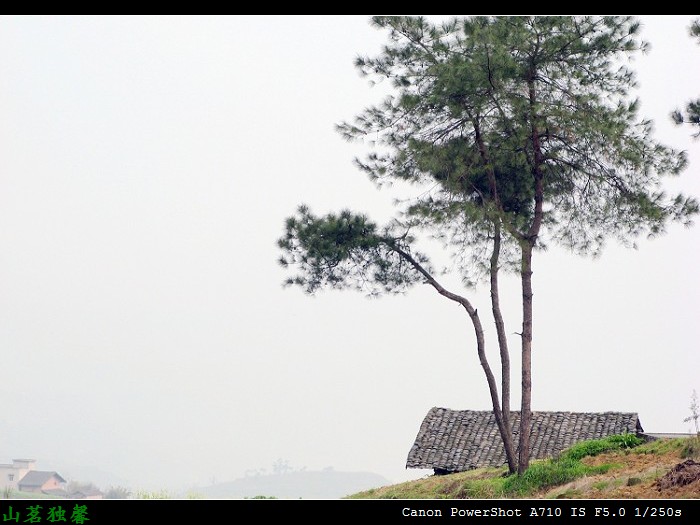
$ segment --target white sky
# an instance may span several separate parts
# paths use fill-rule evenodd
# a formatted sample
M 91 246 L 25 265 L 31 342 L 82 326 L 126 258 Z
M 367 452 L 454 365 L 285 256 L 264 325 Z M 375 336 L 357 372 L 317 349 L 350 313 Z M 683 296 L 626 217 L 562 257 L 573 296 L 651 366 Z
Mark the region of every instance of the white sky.
M 469 321 L 460 309 L 423 286 L 401 296 L 370 300 L 355 292 L 324 292 L 313 298 L 280 285 L 286 274 L 276 263 L 284 219 L 303 201 L 319 214 L 349 206 L 383 221 L 392 215 L 392 190 L 378 191 L 351 162 L 365 147 L 344 143 L 333 127 L 383 97 L 384 87 L 370 88 L 351 65 L 356 54 L 376 54 L 386 35 L 369 27 L 367 16 L 271 17 L 2 17 L 0 26 L 0 463 L 16 457 L 35 457 L 52 469 L 66 464 L 95 466 L 122 477 L 135 487 L 171 488 L 233 479 L 284 457 L 295 467 L 375 472 L 397 481 L 425 474 L 404 469 L 406 457 L 425 412 L 432 406 L 488 410 L 490 404 Z M 536 255 L 532 407 L 537 410 L 636 411 L 648 431 L 685 432 L 691 390 L 699 389 L 700 225 L 690 230 L 674 225 L 662 239 L 640 241 L 637 252 L 611 245 L 596 262 L 556 250 Z M 644 35 L 652 44 L 651 53 L 636 59 L 643 115 L 655 119 L 658 139 L 690 153 L 690 168 L 667 187 L 700 196 L 700 142 L 669 122 L 669 112 L 700 93 L 700 48 L 686 35 L 691 16 L 644 16 Z M 520 298 L 517 279 L 506 281 L 502 295 L 509 334 L 520 329 Z M 485 288 L 468 294 L 485 315 L 490 309 Z M 511 336 L 515 385 L 519 385 L 518 336 Z M 497 368 L 494 333 L 488 332 L 493 367 Z

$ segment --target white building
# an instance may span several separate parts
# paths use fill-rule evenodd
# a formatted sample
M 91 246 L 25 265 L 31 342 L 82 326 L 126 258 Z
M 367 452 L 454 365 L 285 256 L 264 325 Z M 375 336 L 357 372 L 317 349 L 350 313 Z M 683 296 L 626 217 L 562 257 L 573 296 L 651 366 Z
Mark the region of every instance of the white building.
M 32 459 L 13 459 L 11 464 L 0 464 L 0 490 L 7 489 L 17 490 L 19 481 L 30 471 L 34 470 L 36 461 Z

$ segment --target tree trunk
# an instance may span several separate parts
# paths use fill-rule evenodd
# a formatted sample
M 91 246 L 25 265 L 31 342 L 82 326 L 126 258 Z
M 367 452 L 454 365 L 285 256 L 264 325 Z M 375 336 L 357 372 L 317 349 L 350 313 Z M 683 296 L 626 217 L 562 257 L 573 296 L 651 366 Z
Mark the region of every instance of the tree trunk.
M 529 466 L 530 448 L 531 414 L 531 394 L 532 382 L 531 377 L 532 315 L 533 294 L 532 289 L 532 254 L 539 234 L 543 219 L 544 188 L 542 167 L 545 162 L 540 143 L 540 133 L 538 128 L 537 99 L 535 84 L 535 68 L 534 63 L 528 76 L 528 91 L 530 108 L 531 130 L 530 138 L 533 154 L 531 161 L 534 186 L 534 213 L 531 225 L 526 235 L 520 237 L 521 255 L 521 274 L 523 321 L 522 328 L 522 373 L 521 388 L 522 394 L 520 423 L 518 474 L 523 474 Z
M 518 474 L 523 474 L 529 465 L 531 420 L 531 356 L 532 334 L 532 301 L 533 297 L 532 286 L 532 247 L 531 243 L 523 242 L 522 246 L 521 273 L 522 297 L 523 302 L 522 347 L 522 398 L 520 418 L 520 428 Z
M 515 454 L 510 411 L 510 366 L 509 353 L 505 331 L 505 326 L 500 307 L 498 276 L 498 263 L 500 254 L 501 236 L 501 228 L 499 220 L 494 220 L 494 246 L 490 262 L 490 287 L 492 310 L 497 333 L 501 364 L 501 398 L 502 404 L 501 409 L 503 424 L 502 438 L 510 473 L 517 472 L 518 459 Z
M 501 386 L 502 400 L 500 410 L 500 421 L 498 403 L 494 400 L 494 414 L 498 422 L 510 473 L 515 473 L 517 469 L 517 459 L 513 440 L 510 410 L 510 363 L 505 326 L 500 307 L 498 280 L 499 262 L 501 243 L 501 217 L 497 216 L 493 221 L 494 228 L 493 249 L 490 261 L 490 286 L 492 311 L 497 333 L 501 364 Z M 475 133 L 475 141 L 478 148 L 483 162 L 487 169 L 491 198 L 496 209 L 502 212 L 495 172 L 491 163 L 488 150 L 482 136 L 478 118 L 471 118 Z

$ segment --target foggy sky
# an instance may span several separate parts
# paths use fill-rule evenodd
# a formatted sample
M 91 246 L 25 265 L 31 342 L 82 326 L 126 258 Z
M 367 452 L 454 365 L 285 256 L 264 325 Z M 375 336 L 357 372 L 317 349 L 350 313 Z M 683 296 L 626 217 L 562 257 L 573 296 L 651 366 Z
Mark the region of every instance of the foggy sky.
M 391 217 L 396 190 L 378 190 L 351 163 L 367 146 L 345 143 L 333 129 L 386 95 L 386 86 L 370 87 L 352 66 L 356 54 L 377 54 L 386 36 L 368 26 L 368 16 L 216 17 L 5 17 L 0 21 L 0 463 L 21 457 L 37 458 L 48 470 L 67 465 L 93 466 L 122 477 L 133 487 L 173 488 L 233 479 L 283 458 L 294 467 L 376 472 L 395 481 L 423 476 L 424 471 L 404 471 L 406 456 L 428 408 L 490 409 L 490 402 L 469 322 L 461 309 L 422 285 L 401 296 L 369 300 L 357 292 L 322 292 L 313 298 L 280 285 L 287 274 L 276 263 L 284 219 L 303 201 L 319 214 L 348 207 L 384 221 Z M 611 243 L 598 260 L 580 258 L 558 249 L 536 254 L 534 266 L 533 410 L 636 411 L 646 431 L 686 432 L 691 390 L 699 389 L 700 225 L 688 230 L 672 224 L 666 236 L 653 240 L 640 239 L 636 252 Z M 672 126 L 668 113 L 700 94 L 700 47 L 687 36 L 688 16 L 643 16 L 643 33 L 652 50 L 636 59 L 642 115 L 655 120 L 657 139 L 689 153 L 690 167 L 666 188 L 700 196 L 700 141 L 691 140 L 691 129 Z M 520 329 L 520 293 L 516 277 L 504 280 L 501 300 L 509 334 Z M 488 290 L 464 291 L 456 274 L 442 279 L 488 313 Z M 514 408 L 519 408 L 519 339 L 512 334 Z M 493 366 L 498 362 L 491 319 L 487 336 Z

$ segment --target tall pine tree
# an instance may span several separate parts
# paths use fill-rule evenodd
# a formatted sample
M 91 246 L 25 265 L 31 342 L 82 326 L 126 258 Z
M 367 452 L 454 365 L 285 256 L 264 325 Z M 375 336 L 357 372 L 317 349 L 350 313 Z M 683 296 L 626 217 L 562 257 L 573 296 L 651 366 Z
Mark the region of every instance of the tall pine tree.
M 338 129 L 348 139 L 374 138 L 375 148 L 357 165 L 379 184 L 399 179 L 414 184 L 419 190 L 414 198 L 400 204 L 396 221 L 383 228 L 350 210 L 317 218 L 305 206 L 287 220 L 285 234 L 279 241 L 283 264 L 297 266 L 298 272 L 287 282 L 302 286 L 311 294 L 322 286 L 367 288 L 374 293 L 396 292 L 421 281 L 432 286 L 438 293 L 462 306 L 473 324 L 478 357 L 486 376 L 510 471 L 523 472 L 529 465 L 531 414 L 531 359 L 533 335 L 533 253 L 548 243 L 562 244 L 581 254 L 598 253 L 610 236 L 630 245 L 639 234 L 659 235 L 670 221 L 688 222 L 699 210 L 696 200 L 680 195 L 669 198 L 661 189 L 663 176 L 678 174 L 686 164 L 685 156 L 653 140 L 650 122 L 637 117 L 637 102 L 628 95 L 635 76 L 625 65 L 626 58 L 645 47 L 638 37 L 639 24 L 632 17 L 469 17 L 436 25 L 421 17 L 373 17 L 375 27 L 388 31 L 388 43 L 378 56 L 359 58 L 356 65 L 365 76 L 392 81 L 395 94 Z M 432 233 L 443 240 L 469 284 L 488 279 L 501 359 L 501 390 L 486 358 L 484 331 L 479 312 L 466 297 L 444 288 L 436 279 L 427 256 L 415 251 L 414 232 Z M 498 277 L 501 269 L 520 274 L 522 297 L 520 427 L 513 432 L 510 410 L 510 361 L 500 303 Z

